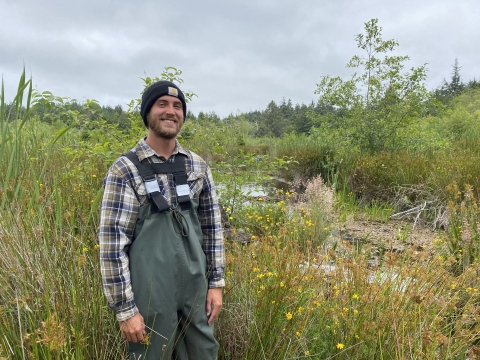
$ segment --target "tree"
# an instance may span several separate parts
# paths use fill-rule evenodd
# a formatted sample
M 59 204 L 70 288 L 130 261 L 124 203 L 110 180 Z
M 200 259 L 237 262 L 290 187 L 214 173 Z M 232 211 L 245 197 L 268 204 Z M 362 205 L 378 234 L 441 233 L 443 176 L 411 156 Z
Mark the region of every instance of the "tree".
M 462 83 L 460 73 L 461 68 L 458 63 L 458 59 L 456 58 L 453 66 L 451 67 L 453 68 L 451 80 L 452 81 L 448 82 L 444 79 L 441 86 L 433 91 L 434 97 L 445 104 L 450 104 L 452 99 L 457 96 L 461 94 L 469 86 Z
M 373 19 L 365 24 L 365 33 L 356 35 L 355 39 L 359 49 L 363 51 L 363 55 L 356 55 L 348 62 L 347 67 L 360 70 L 360 74 L 356 72 L 346 81 L 339 77 L 322 76 L 315 93 L 320 95 L 318 106 L 325 108 L 334 108 L 335 112 L 329 112 L 325 115 L 317 115 L 316 123 L 320 120 L 321 125 L 341 132 L 344 138 L 358 146 L 362 150 L 373 152 L 383 151 L 386 147 L 394 147 L 399 130 L 406 127 L 423 113 L 429 96 L 428 92 L 423 82 L 426 78 L 427 69 L 425 65 L 415 68 L 411 68 L 409 72 L 403 72 L 408 56 L 388 55 L 398 46 L 398 42 L 394 40 L 383 40 L 381 36 L 382 29 L 378 24 L 378 19 Z
M 452 97 L 458 95 L 464 90 L 465 86 L 462 82 L 461 80 L 460 71 L 461 67 L 458 64 L 458 59 L 456 58 L 453 66 L 453 69 L 451 81 L 449 85 L 449 89 Z
M 474 79 L 469 81 L 466 85 L 466 89 L 479 89 L 480 87 L 480 81 L 479 81 L 474 78 Z
M 268 105 L 266 109 L 262 114 L 259 125 L 257 135 L 260 136 L 281 137 L 288 125 L 288 122 L 283 115 L 280 107 L 272 100 Z
M 300 134 L 302 133 L 307 134 L 310 130 L 312 126 L 312 123 L 308 114 L 310 108 L 305 104 L 301 105 L 297 104 L 294 110 L 292 122 L 295 131 Z

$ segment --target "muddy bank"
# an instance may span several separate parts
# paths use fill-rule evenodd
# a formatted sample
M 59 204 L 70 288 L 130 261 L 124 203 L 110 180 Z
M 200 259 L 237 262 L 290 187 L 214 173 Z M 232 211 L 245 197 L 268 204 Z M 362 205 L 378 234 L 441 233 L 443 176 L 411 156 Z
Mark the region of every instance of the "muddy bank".
M 439 230 L 434 231 L 430 228 L 417 223 L 413 229 L 413 222 L 392 219 L 385 223 L 357 217 L 356 219 L 349 219 L 344 222 L 337 222 L 334 227 L 337 231 L 336 235 L 350 241 L 360 241 L 395 251 L 402 251 L 413 246 L 423 247 L 427 247 L 432 243 L 434 239 L 440 235 Z

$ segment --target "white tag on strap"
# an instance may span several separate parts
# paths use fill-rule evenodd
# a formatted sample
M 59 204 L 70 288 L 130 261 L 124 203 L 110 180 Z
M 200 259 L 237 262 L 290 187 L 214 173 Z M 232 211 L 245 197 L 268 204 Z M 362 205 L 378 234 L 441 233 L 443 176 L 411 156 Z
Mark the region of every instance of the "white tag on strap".
M 145 181 L 145 185 L 146 187 L 147 193 L 160 192 L 160 189 L 158 183 L 156 179 L 148 181 Z
M 185 185 L 180 185 L 176 186 L 176 188 L 177 196 L 185 196 L 190 194 L 190 189 L 188 184 L 183 184 Z

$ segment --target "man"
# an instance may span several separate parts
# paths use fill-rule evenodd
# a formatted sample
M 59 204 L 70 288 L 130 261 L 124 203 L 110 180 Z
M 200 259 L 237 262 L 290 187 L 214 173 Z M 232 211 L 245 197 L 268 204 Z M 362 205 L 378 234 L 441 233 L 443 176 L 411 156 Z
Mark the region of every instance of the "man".
M 102 278 L 105 294 L 109 305 L 116 313 L 123 339 L 128 341 L 130 356 L 136 359 L 215 359 L 218 351 L 218 343 L 213 336 L 213 323 L 218 316 L 222 305 L 222 289 L 224 285 L 224 251 L 220 212 L 210 169 L 203 159 L 194 153 L 186 150 L 179 144 L 176 138 L 185 120 L 186 104 L 184 95 L 176 85 L 168 81 L 159 81 L 148 87 L 142 96 L 141 115 L 148 130 L 147 137 L 139 141 L 134 149 L 114 162 L 105 178 L 99 237 Z

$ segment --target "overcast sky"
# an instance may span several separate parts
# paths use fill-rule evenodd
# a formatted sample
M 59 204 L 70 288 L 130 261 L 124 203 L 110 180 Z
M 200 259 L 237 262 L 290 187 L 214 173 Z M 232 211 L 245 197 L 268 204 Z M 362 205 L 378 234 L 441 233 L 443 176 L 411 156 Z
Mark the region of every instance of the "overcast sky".
M 384 40 L 395 39 L 400 43 L 397 53 L 410 56 L 409 67 L 428 63 L 428 89 L 438 87 L 444 78 L 450 78 L 455 57 L 460 61 L 462 80 L 480 79 L 480 0 L 359 0 L 288 0 L 190 0 L 176 1 L 118 0 L 114 1 L 98 0 L 0 0 L 0 69 L 7 93 L 7 100 L 11 101 L 24 64 L 38 91 L 48 90 L 59 96 L 66 96 L 80 100 L 95 99 L 102 105 L 125 105 L 129 100 L 139 97 L 144 73 L 152 77 L 159 76 L 165 66 L 175 66 L 183 71 L 183 90 L 193 91 L 199 96 L 187 106 L 195 113 L 214 111 L 223 117 L 235 112 L 265 109 L 270 101 L 281 102 L 282 98 L 291 99 L 293 103 L 308 103 L 318 98 L 314 92 L 321 75 L 348 77 L 351 71 L 344 66 L 352 56 L 360 53 L 355 44 L 354 35 L 363 32 L 364 23 L 378 17 Z

